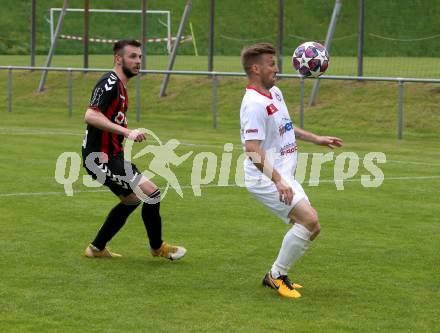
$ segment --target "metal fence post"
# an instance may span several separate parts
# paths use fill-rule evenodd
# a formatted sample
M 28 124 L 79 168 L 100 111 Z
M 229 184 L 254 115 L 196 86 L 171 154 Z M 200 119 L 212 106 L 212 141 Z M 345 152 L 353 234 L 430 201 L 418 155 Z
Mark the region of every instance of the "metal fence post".
M 403 137 L 403 96 L 404 92 L 403 87 L 403 81 L 399 80 L 398 83 L 399 90 L 398 109 L 398 138 L 400 141 Z
M 31 3 L 31 31 L 30 60 L 30 66 L 33 67 L 35 66 L 35 54 L 36 42 L 35 44 L 36 38 L 36 0 L 32 0 Z
M 69 117 L 72 117 L 72 69 L 70 68 L 68 68 L 68 113 Z
M 358 26 L 358 60 L 357 75 L 359 76 L 363 76 L 363 59 L 364 45 L 365 23 L 365 0 L 359 0 L 359 16 L 358 21 L 359 19 Z
M 215 0 L 210 0 L 209 9 L 209 19 L 208 50 L 208 71 L 213 71 L 214 69 L 214 36 L 215 30 L 214 32 L 215 12 Z
M 136 121 L 139 122 L 140 120 L 140 80 L 141 74 L 139 73 L 136 77 Z
M 215 73 L 213 73 L 212 78 L 212 116 L 213 128 L 216 129 L 217 125 L 217 86 L 218 82 L 217 81 L 217 77 Z
M 278 64 L 279 72 L 283 74 L 283 52 L 284 30 L 284 18 L 285 0 L 279 0 L 278 3 L 278 27 L 277 46 Z
M 300 81 L 300 128 L 304 128 L 304 90 L 305 81 L 303 76 L 301 76 Z
M 331 19 L 327 33 L 325 41 L 325 46 L 328 52 L 330 52 L 330 48 L 336 26 L 337 21 L 339 14 L 341 10 L 342 2 L 342 0 L 336 0 Z M 314 84 L 310 95 L 309 102 L 309 106 L 311 106 L 315 105 L 316 97 L 318 93 L 320 85 L 320 80 L 318 77 L 314 82 Z
M 83 15 L 84 13 L 83 22 L 84 29 L 83 36 L 83 64 L 84 68 L 88 68 L 89 66 L 89 21 L 90 23 L 89 17 L 90 19 L 89 10 L 89 0 L 84 0 L 84 10 Z
M 12 69 L 9 65 L 8 72 L 8 112 L 12 112 Z
M 142 0 L 141 7 L 142 12 L 141 17 L 141 36 L 140 41 L 142 44 L 142 52 L 141 65 L 141 69 L 144 70 L 146 69 L 147 45 L 147 40 L 146 42 L 147 34 L 147 0 Z
M 192 0 L 187 0 L 178 30 L 175 41 L 173 45 L 171 53 L 169 57 L 167 68 L 168 71 L 171 71 L 173 68 L 175 60 L 180 43 L 181 38 L 184 32 L 185 27 L 189 16 L 192 5 Z M 164 77 L 160 90 L 159 97 L 165 96 L 170 76 L 170 73 L 166 73 Z
M 53 37 L 53 41 L 51 44 L 45 66 L 47 68 L 51 66 L 52 59 L 54 54 L 56 45 L 63 25 L 64 19 L 65 16 L 67 11 L 69 0 L 64 0 L 64 2 L 62 10 L 60 14 L 55 32 L 55 36 Z M 38 92 L 42 92 L 44 89 L 45 84 L 47 77 L 48 71 L 47 69 L 43 71 L 37 91 Z

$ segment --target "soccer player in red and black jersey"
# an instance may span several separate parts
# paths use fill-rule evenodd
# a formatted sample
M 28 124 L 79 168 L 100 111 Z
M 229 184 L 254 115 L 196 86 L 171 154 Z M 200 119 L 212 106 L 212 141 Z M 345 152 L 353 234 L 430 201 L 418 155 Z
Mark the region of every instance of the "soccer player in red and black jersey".
M 120 203 L 111 210 L 92 243 L 85 249 L 85 256 L 93 258 L 98 257 L 120 257 L 121 255 L 110 251 L 106 245 L 125 223 L 128 217 L 142 202 L 139 196 L 145 198 L 142 208 L 142 216 L 149 240 L 152 255 L 163 257 L 173 260 L 182 258 L 186 254 L 186 249 L 180 246 L 173 246 L 163 242 L 161 236 L 160 191 L 156 185 L 143 175 L 139 171 L 135 165 L 124 159 L 123 142 L 125 138 L 139 142 L 146 140 L 145 134 L 138 130 L 128 129 L 126 116 L 128 105 L 128 98 L 126 86 L 128 80 L 139 73 L 142 54 L 139 41 L 134 40 L 122 40 L 115 43 L 114 48 L 114 69 L 100 78 L 93 91 L 90 103 L 84 117 L 87 127 L 82 150 L 84 165 L 87 171 L 92 177 L 105 185 L 120 199 Z

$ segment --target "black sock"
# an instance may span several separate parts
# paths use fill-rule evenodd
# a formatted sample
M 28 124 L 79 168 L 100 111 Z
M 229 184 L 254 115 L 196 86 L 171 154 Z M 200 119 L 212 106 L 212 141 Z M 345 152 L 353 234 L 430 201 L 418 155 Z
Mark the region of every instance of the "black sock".
M 136 203 L 125 205 L 127 204 L 120 203 L 113 208 L 108 215 L 104 223 L 101 227 L 95 239 L 92 243 L 95 247 L 101 250 L 105 248 L 106 245 L 113 237 L 122 227 L 125 223 L 129 215 L 139 206 L 140 202 Z
M 142 217 L 148 235 L 150 247 L 153 249 L 159 249 L 163 242 L 161 236 L 161 218 L 159 210 L 160 210 L 160 190 L 158 189 L 149 196 L 153 202 L 145 202 L 142 207 Z

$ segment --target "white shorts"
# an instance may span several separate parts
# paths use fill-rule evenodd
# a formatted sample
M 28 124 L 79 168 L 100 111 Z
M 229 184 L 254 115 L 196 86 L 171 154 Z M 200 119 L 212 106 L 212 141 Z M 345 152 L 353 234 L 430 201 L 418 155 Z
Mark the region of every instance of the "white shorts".
M 305 199 L 309 204 L 310 202 L 301 185 L 293 177 L 289 179 L 284 178 L 287 183 L 291 186 L 294 192 L 293 200 L 290 205 L 280 201 L 279 197 L 279 193 L 274 183 L 267 178 L 264 177 L 261 181 L 252 181 L 246 182 L 246 186 L 249 192 L 259 200 L 263 204 L 283 220 L 287 224 L 291 222 L 289 215 L 292 210 L 301 200 Z

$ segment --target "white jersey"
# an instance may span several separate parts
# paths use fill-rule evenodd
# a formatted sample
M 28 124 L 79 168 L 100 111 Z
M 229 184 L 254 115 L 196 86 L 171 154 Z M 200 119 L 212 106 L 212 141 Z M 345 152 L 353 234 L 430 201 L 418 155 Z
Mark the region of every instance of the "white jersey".
M 266 153 L 266 158 L 268 158 L 275 170 L 279 172 L 284 178 L 292 178 L 297 164 L 297 149 L 294 128 L 280 89 L 274 86 L 270 90 L 270 95 L 265 94 L 248 85 L 242 101 L 240 113 L 241 133 L 241 140 L 244 148 L 245 140 L 261 140 L 261 147 Z M 258 178 L 267 177 L 259 170 L 255 166 L 249 158 L 246 158 L 244 162 L 244 169 L 247 177 Z

